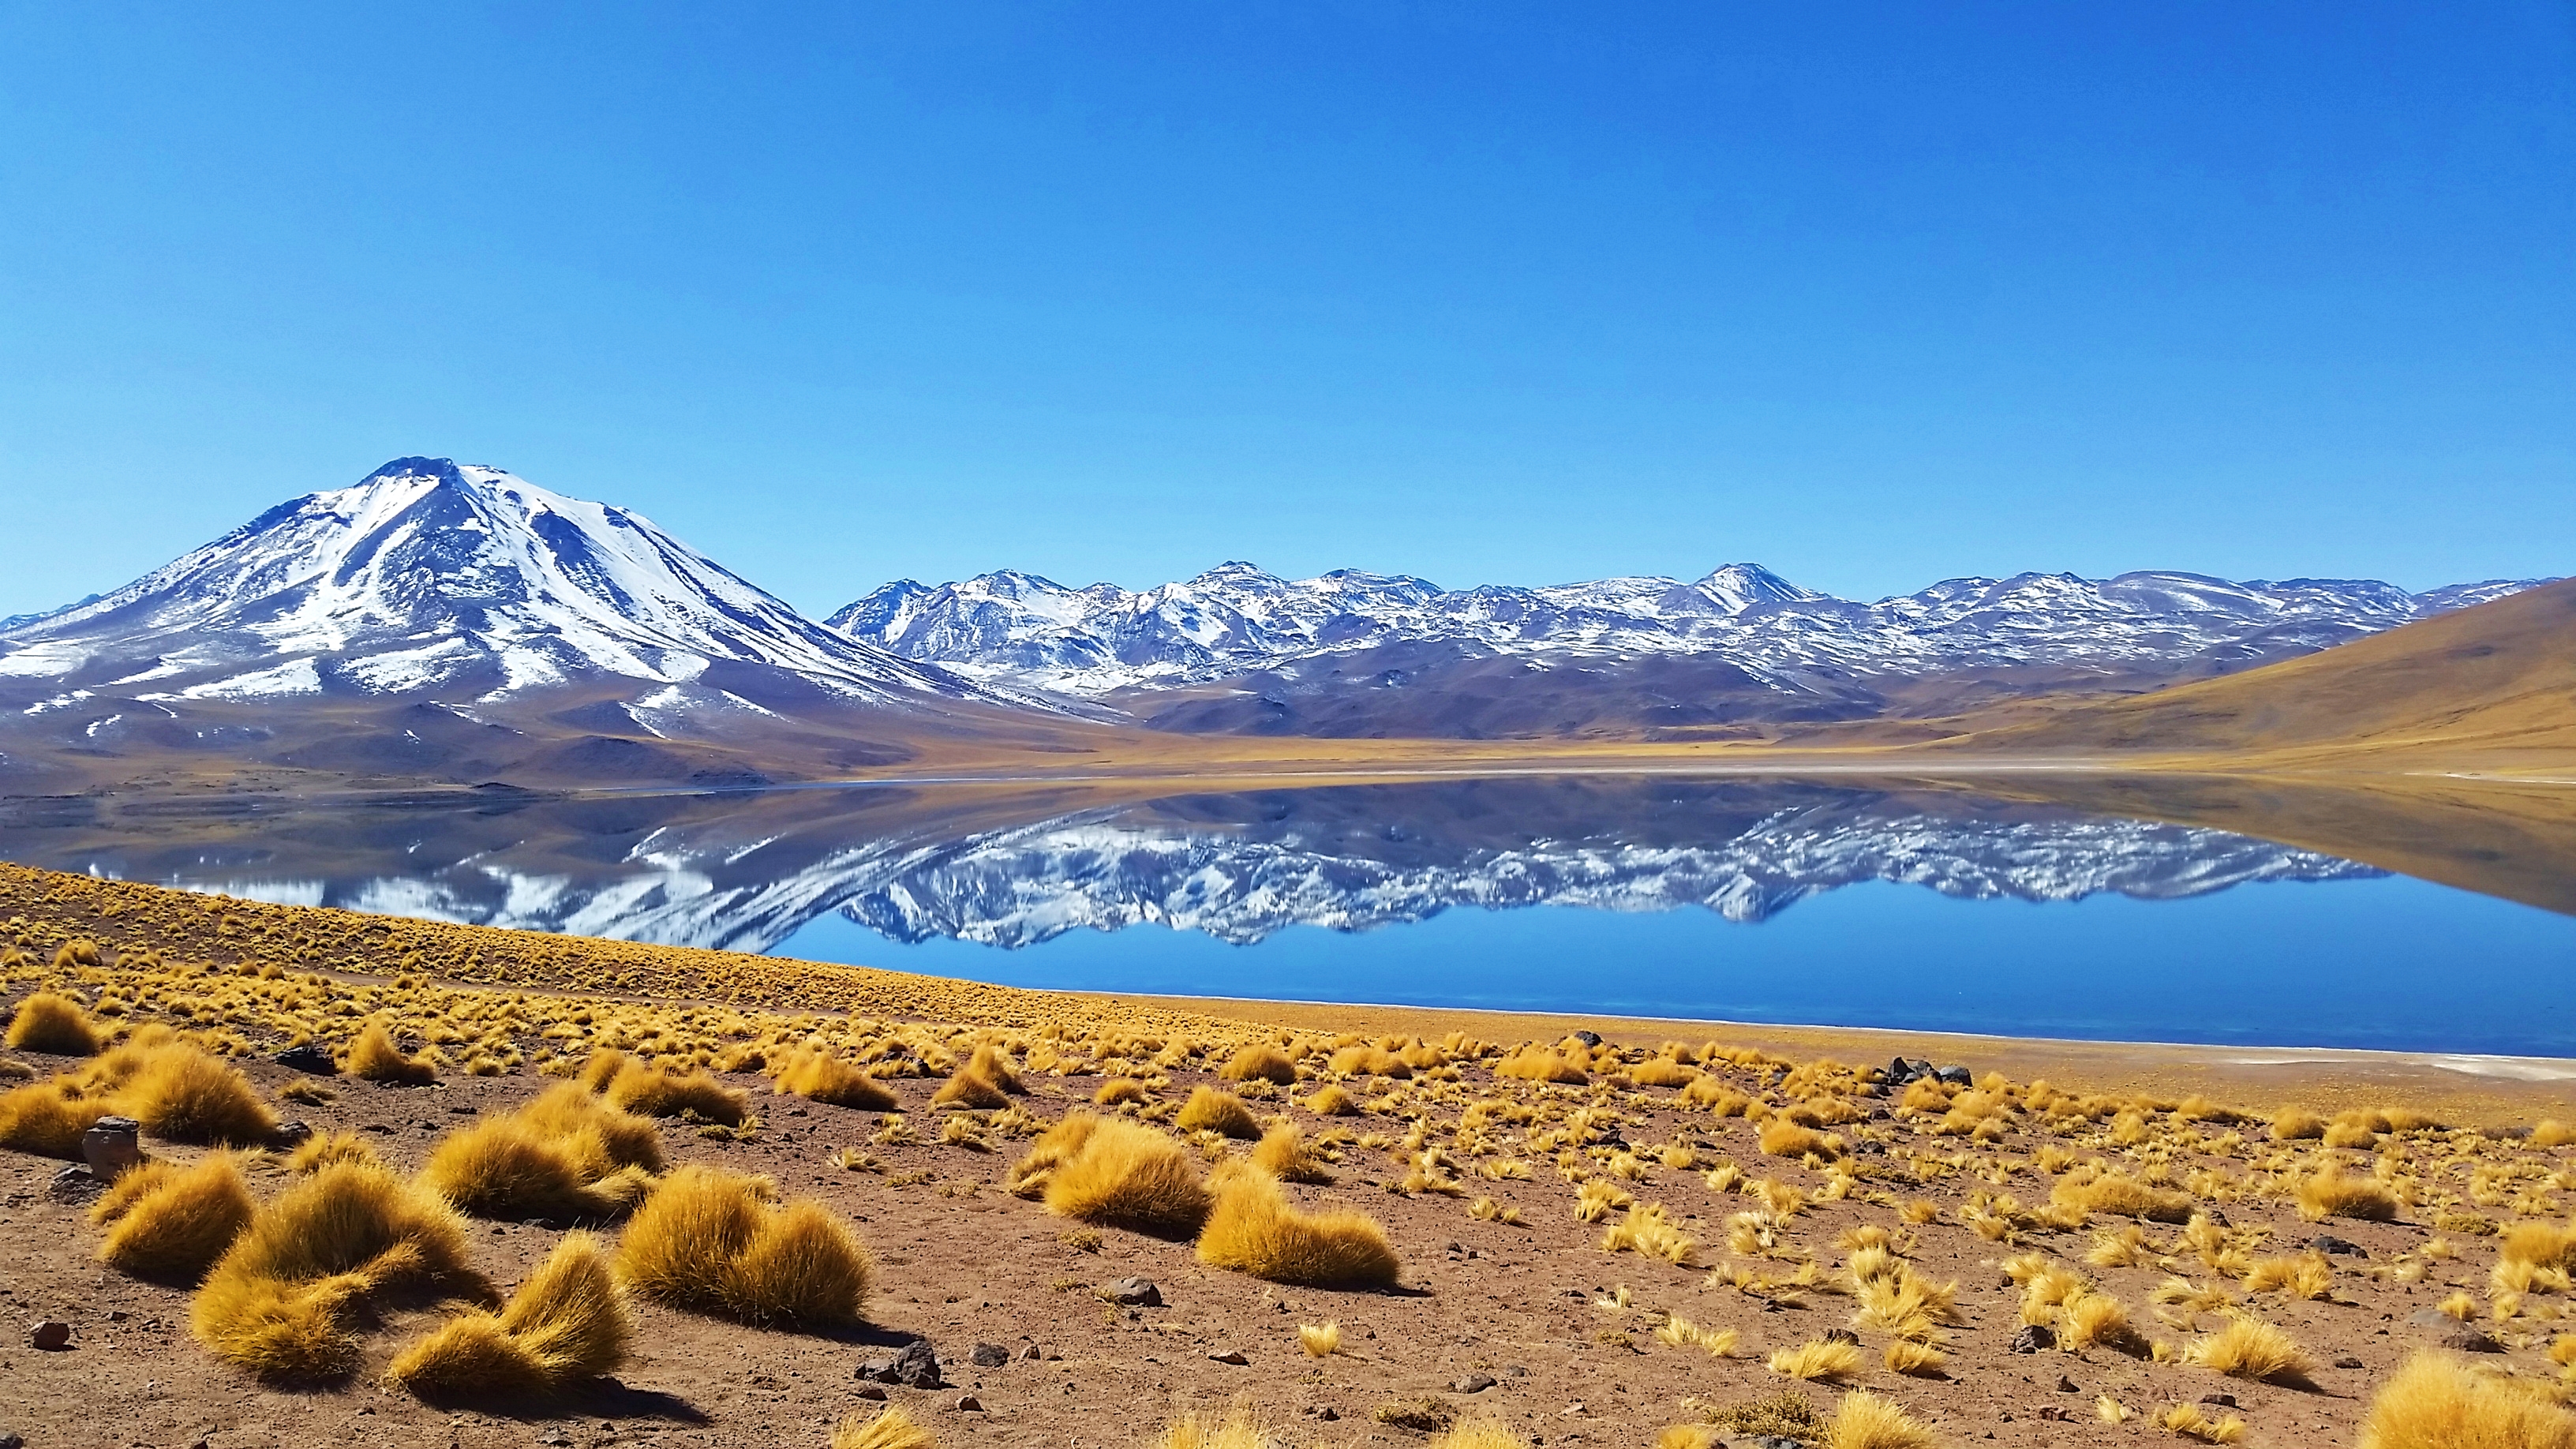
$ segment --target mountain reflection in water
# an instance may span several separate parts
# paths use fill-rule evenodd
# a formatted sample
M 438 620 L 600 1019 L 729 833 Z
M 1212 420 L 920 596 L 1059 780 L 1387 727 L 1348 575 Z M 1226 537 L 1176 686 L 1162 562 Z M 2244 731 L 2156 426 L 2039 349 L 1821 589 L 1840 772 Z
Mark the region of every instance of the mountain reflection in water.
M 2071 901 L 2102 893 L 2170 901 L 2255 882 L 2343 880 L 2381 874 L 2367 865 L 2223 831 L 1913 788 L 1559 777 L 1110 799 L 1082 792 L 913 787 L 723 795 L 507 800 L 472 809 L 357 806 L 194 819 L 183 810 L 84 813 L 74 804 L 0 829 L 0 850 L 21 861 L 246 896 L 498 926 L 761 953 L 830 911 L 905 943 L 945 938 L 1023 949 L 1081 928 L 1112 930 L 1151 924 L 1252 944 L 1298 924 L 1361 932 L 1465 907 L 1565 906 L 1624 913 L 1702 907 L 1735 922 L 1761 922 L 1817 894 L 1865 882 L 1905 882 L 1958 898 Z

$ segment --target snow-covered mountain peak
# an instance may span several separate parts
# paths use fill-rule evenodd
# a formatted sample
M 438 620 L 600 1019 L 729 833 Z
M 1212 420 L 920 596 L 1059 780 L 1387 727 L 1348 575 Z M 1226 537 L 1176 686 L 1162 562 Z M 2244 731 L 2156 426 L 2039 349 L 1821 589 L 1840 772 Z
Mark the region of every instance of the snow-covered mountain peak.
M 272 692 L 263 681 L 290 678 L 301 692 L 393 694 L 453 686 L 476 698 L 606 674 L 659 685 L 690 685 L 721 665 L 784 669 L 846 696 L 971 692 L 946 672 L 898 659 L 821 626 L 626 509 L 557 494 L 497 468 L 422 456 L 391 460 L 353 486 L 300 496 L 116 592 L 17 626 L 0 640 L 0 674 L 167 680 L 164 695 L 237 698 Z

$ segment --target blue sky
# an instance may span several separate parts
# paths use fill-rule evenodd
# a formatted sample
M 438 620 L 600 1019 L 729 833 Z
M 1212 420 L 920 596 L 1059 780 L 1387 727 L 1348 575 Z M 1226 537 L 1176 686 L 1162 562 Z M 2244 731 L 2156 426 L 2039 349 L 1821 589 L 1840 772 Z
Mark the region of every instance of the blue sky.
M 1295 574 L 1346 564 L 1466 582 L 1539 582 L 1760 560 L 1809 585 L 1875 598 L 1951 574 L 2176 567 L 2238 576 L 2377 575 L 2410 584 L 2576 570 L 2576 11 L 2564 3 L 1525 7 L 1501 5 L 170 6 L 0 3 L 0 484 L 11 524 L 0 614 L 51 606 L 128 578 L 290 496 L 351 481 L 392 455 L 444 453 L 636 508 L 802 607 L 822 611 L 893 575 L 949 578 L 997 565 L 1142 585 L 1240 556 Z

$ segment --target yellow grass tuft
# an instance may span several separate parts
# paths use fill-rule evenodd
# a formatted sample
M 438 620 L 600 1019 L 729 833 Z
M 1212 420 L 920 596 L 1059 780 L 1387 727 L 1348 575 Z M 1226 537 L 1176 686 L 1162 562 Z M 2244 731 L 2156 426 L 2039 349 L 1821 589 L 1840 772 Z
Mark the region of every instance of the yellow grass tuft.
M 1784 1348 L 1773 1353 L 1766 1363 L 1771 1371 L 1802 1381 L 1846 1382 L 1856 1378 L 1862 1369 L 1862 1356 L 1856 1346 L 1836 1341 L 1815 1340 L 1790 1348 Z
M 1236 1081 L 1264 1080 L 1283 1087 L 1293 1086 L 1297 1080 L 1295 1066 L 1285 1053 L 1270 1045 L 1254 1044 L 1242 1048 L 1219 1067 L 1217 1074 L 1221 1080 Z
M 1811 1155 L 1827 1158 L 1840 1157 L 1844 1144 L 1839 1136 L 1823 1133 L 1781 1117 L 1775 1117 L 1761 1126 L 1758 1135 L 1758 1146 L 1764 1154 L 1796 1159 Z
M 2153 1187 L 2122 1175 L 2104 1174 L 2085 1181 L 2061 1179 L 2051 1191 L 2051 1201 L 2065 1208 L 2178 1224 L 2188 1221 L 2195 1205 L 2187 1193 Z
M 1543 1082 L 1552 1082 L 1580 1085 L 1587 1083 L 1590 1078 L 1585 1070 L 1557 1053 L 1538 1049 L 1527 1049 L 1514 1052 L 1497 1062 L 1493 1070 L 1499 1076 Z
M 2328 1124 L 2324 1118 L 2312 1112 L 2294 1109 L 2282 1112 L 2273 1122 L 2270 1129 L 2270 1137 L 2276 1141 L 2319 1140 L 2325 1135 Z
M 1327 1084 L 1311 1095 L 1306 1102 L 1306 1109 L 1318 1116 L 1354 1116 L 1359 1110 L 1358 1101 L 1353 1095 L 1338 1084 Z
M 154 1161 L 126 1171 L 91 1210 L 92 1221 L 109 1227 L 97 1254 L 98 1260 L 134 1277 L 190 1285 L 202 1279 L 253 1217 L 256 1208 L 234 1157 L 219 1152 L 186 1169 Z
M 1329 1059 L 1328 1070 L 1339 1076 L 1368 1075 L 1402 1079 L 1412 1077 L 1412 1068 L 1395 1053 L 1376 1046 L 1354 1045 L 1335 1052 Z
M 1175 1123 L 1184 1131 L 1209 1130 L 1233 1138 L 1249 1140 L 1261 1136 L 1260 1124 L 1246 1103 L 1232 1093 L 1203 1085 L 1194 1090 L 1180 1110 Z
M 546 1218 L 604 1222 L 622 1215 L 638 1201 L 650 1184 L 649 1173 L 614 1162 L 597 1132 L 560 1137 L 515 1114 L 486 1120 L 448 1135 L 435 1146 L 421 1174 L 423 1184 L 463 1212 L 485 1218 Z
M 2400 1206 L 2399 1198 L 2387 1186 L 2372 1179 L 2352 1177 L 2330 1168 L 2301 1183 L 2296 1192 L 2299 1215 L 2312 1222 L 2335 1217 L 2387 1222 L 2396 1220 Z
M 854 1414 L 844 1419 L 835 1429 L 829 1443 L 829 1449 L 938 1449 L 937 1438 L 917 1424 L 901 1406 L 890 1405 L 871 1419 L 864 1421 Z
M 2255 1318 L 2241 1317 L 2190 1344 L 2188 1361 L 2232 1377 L 2293 1385 L 2304 1383 L 2313 1371 L 2313 1362 L 2285 1331 Z
M 1495 1418 L 1481 1415 L 1459 1423 L 1429 1442 L 1424 1449 L 1527 1449 L 1528 1442 Z
M 2158 1427 L 2176 1436 L 2214 1445 L 2228 1445 L 2240 1442 L 2246 1431 L 2246 1423 L 2234 1414 L 2212 1420 L 2197 1404 L 2177 1403 L 2159 1410 L 2151 1419 Z
M 621 1236 L 618 1273 L 635 1290 L 672 1306 L 758 1325 L 811 1329 L 859 1322 L 872 1278 L 871 1260 L 848 1225 L 810 1198 L 774 1206 L 769 1181 L 693 1164 L 681 1167 L 654 1187 Z
M 1093 1097 L 1094 1105 L 1115 1106 L 1130 1103 L 1140 1103 L 1148 1100 L 1149 1094 L 1144 1085 L 1133 1078 L 1115 1077 L 1104 1081 Z
M 76 1161 L 82 1158 L 81 1139 L 91 1125 L 111 1111 L 107 1102 L 80 1096 L 70 1083 L 55 1081 L 18 1087 L 0 1096 L 0 1145 L 14 1150 Z
M 1266 1429 L 1248 1404 L 1238 1402 L 1222 1417 L 1192 1414 L 1170 1421 L 1157 1438 L 1147 1441 L 1148 1449 L 1286 1449 L 1279 1440 Z
M 1402 1268 L 1380 1225 L 1362 1214 L 1344 1211 L 1307 1214 L 1290 1206 L 1275 1179 L 1256 1168 L 1231 1163 L 1219 1176 L 1216 1198 L 1199 1236 L 1196 1253 L 1200 1262 L 1276 1282 L 1319 1287 L 1393 1287 Z
M 1329 1184 L 1334 1180 L 1306 1143 L 1301 1132 L 1292 1124 L 1283 1122 L 1263 1135 L 1251 1154 L 1253 1163 L 1282 1181 L 1312 1184 Z
M 1929 1344 L 1903 1339 L 1890 1341 L 1885 1356 L 1886 1367 L 1898 1373 L 1918 1377 L 1943 1377 L 1946 1364 L 1946 1354 Z
M 1937 1441 L 1926 1427 L 1906 1415 L 1897 1403 L 1863 1390 L 1844 1395 L 1827 1427 L 1822 1449 L 1934 1449 Z
M 1196 1234 L 1208 1214 L 1211 1200 L 1185 1147 L 1165 1134 L 1139 1123 L 1076 1114 L 1033 1143 L 1030 1159 L 1014 1171 L 1024 1195 L 1030 1179 L 1042 1174 L 1039 1188 L 1048 1211 L 1084 1222 L 1171 1238 L 1186 1238 Z M 1056 1160 L 1033 1170 L 1030 1165 L 1044 1156 Z
M 2576 1449 L 2576 1416 L 2507 1381 L 2471 1372 L 2464 1364 L 2445 1355 L 2426 1352 L 2415 1355 L 2383 1386 L 2365 1415 L 2357 1442 L 2358 1449 Z
M 59 1055 L 88 1056 L 97 1053 L 106 1041 L 106 1034 L 90 1017 L 76 998 L 41 990 L 23 1000 L 12 1017 L 4 1041 L 9 1048 Z
M 1320 1325 L 1298 1325 L 1298 1336 L 1301 1349 L 1310 1357 L 1328 1357 L 1337 1352 L 1341 1343 L 1341 1331 L 1336 1321 L 1329 1321 Z
M 357 1302 L 381 1290 L 414 1286 L 488 1296 L 489 1288 L 466 1267 L 463 1223 L 442 1201 L 414 1189 L 381 1167 L 343 1162 L 322 1168 L 259 1210 L 212 1270 L 191 1308 L 191 1332 L 216 1356 L 270 1380 L 323 1381 L 345 1378 L 358 1364 L 358 1347 L 351 1319 Z
M 868 1111 L 887 1112 L 899 1110 L 900 1102 L 893 1092 L 855 1064 L 823 1052 L 797 1052 L 787 1055 L 779 1065 L 774 1081 L 775 1092 L 797 1095 L 821 1103 Z
M 380 1165 L 379 1159 L 366 1139 L 356 1132 L 316 1133 L 291 1152 L 287 1159 L 287 1167 L 296 1174 L 309 1174 L 334 1163 L 345 1162 Z
M 1600 1244 L 1602 1251 L 1614 1253 L 1629 1251 L 1677 1265 L 1685 1264 L 1696 1247 L 1696 1241 L 1679 1230 L 1661 1204 L 1631 1204 L 1625 1219 L 1609 1228 Z
M 434 1080 L 434 1070 L 426 1061 L 409 1058 L 403 1054 L 384 1025 L 380 1023 L 370 1023 L 349 1046 L 342 1064 L 345 1072 L 362 1079 L 396 1085 L 426 1086 Z
M 473 1310 L 422 1336 L 395 1358 L 385 1376 L 390 1383 L 432 1400 L 549 1394 L 612 1371 L 624 1362 L 634 1332 L 623 1293 L 606 1255 L 590 1234 L 573 1232 L 565 1238 L 497 1315 Z
M 610 1104 L 629 1113 L 666 1118 L 692 1114 L 707 1121 L 738 1127 L 749 1114 L 749 1093 L 728 1087 L 701 1071 L 676 1073 L 630 1061 L 619 1066 L 602 1093 Z

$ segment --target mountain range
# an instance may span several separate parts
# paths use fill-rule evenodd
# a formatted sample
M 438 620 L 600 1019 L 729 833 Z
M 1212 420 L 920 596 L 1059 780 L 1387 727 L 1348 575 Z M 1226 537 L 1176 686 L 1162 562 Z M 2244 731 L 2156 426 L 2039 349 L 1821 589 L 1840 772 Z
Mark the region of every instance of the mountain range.
M 2319 579 L 2239 583 L 2181 573 L 1956 579 L 1872 604 L 1832 597 L 1740 563 L 1695 580 L 1620 578 L 1549 587 L 1442 589 L 1422 579 L 1345 570 L 1292 582 L 1239 562 L 1141 593 L 1004 572 L 937 586 L 889 583 L 818 623 L 626 509 L 559 496 L 496 468 L 415 456 L 388 462 L 354 486 L 304 495 L 114 592 L 0 626 L 0 789 L 199 783 L 235 788 L 269 778 L 706 786 L 835 777 L 912 759 L 953 740 L 995 741 L 1006 751 L 1100 754 L 1105 740 L 1276 735 L 1413 740 L 1680 740 L 1775 736 L 1783 727 L 1941 715 L 2037 695 L 2133 694 L 2296 657 L 2526 590 L 2529 581 L 2490 581 L 2415 593 L 2381 582 Z

